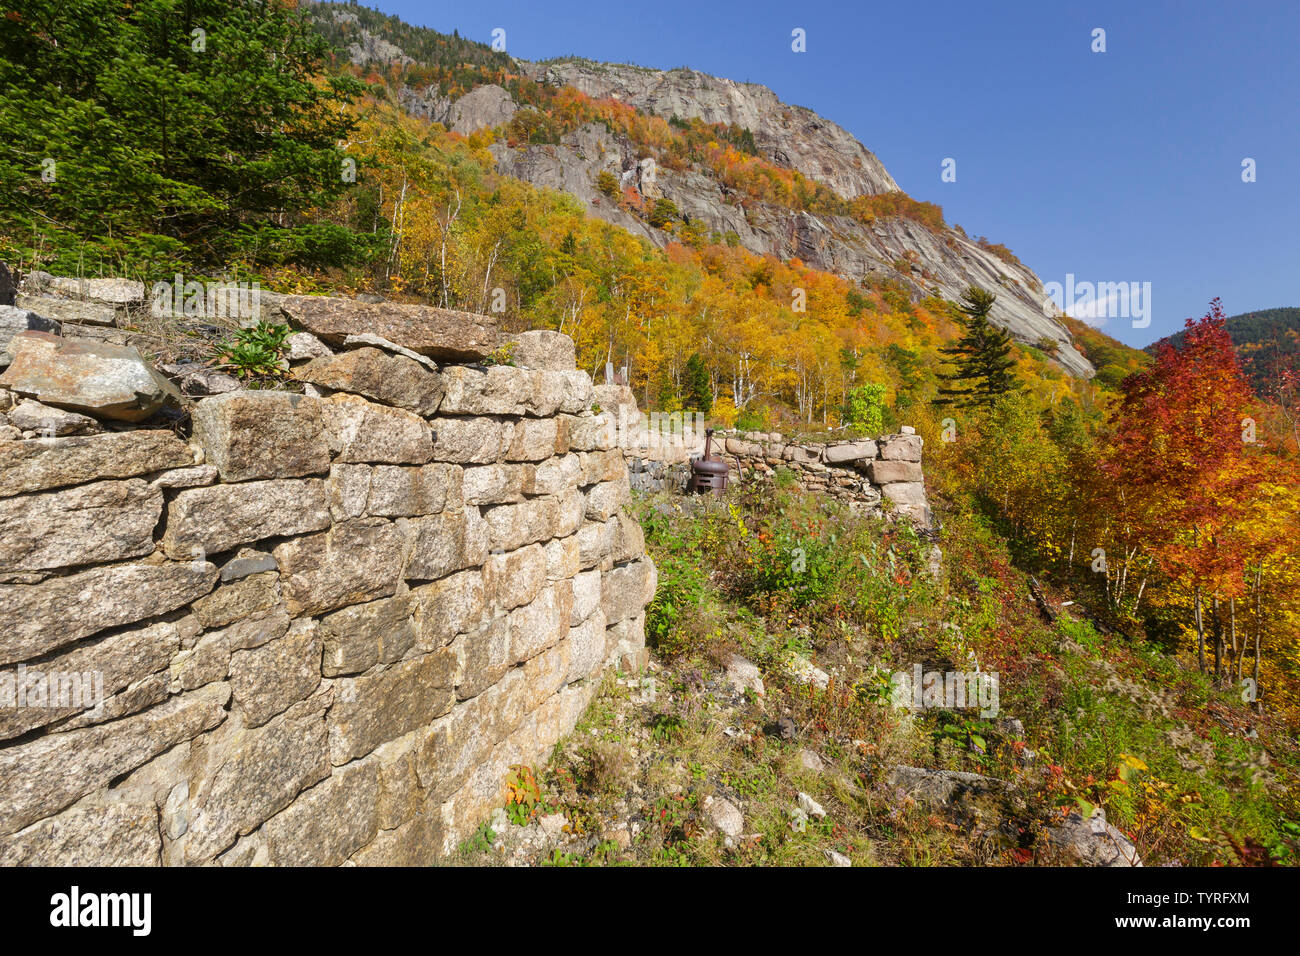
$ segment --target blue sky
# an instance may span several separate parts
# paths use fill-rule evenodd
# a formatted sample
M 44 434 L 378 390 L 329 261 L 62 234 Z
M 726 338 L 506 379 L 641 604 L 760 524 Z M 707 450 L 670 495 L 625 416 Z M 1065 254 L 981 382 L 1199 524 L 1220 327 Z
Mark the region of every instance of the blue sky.
M 683 66 L 768 86 L 786 101 L 806 106 L 847 128 L 879 157 L 908 194 L 943 205 L 947 221 L 1008 246 L 1046 282 L 1150 282 L 1152 308 L 1149 328 L 1134 329 L 1131 318 L 1111 317 L 1101 327 L 1128 344 L 1141 345 L 1176 330 L 1220 295 L 1229 314 L 1300 303 L 1300 9 L 1296 0 L 1069 2 L 1058 0 L 964 0 L 831 3 L 572 0 L 448 3 L 419 0 L 369 0 L 409 22 L 490 42 L 492 29 L 505 28 L 509 53 L 530 60 L 570 54 L 660 68 Z M 791 30 L 806 30 L 807 53 L 791 52 Z M 941 162 L 956 159 L 957 182 L 940 181 Z M 1093 29 L 1105 29 L 1106 53 L 1092 53 Z M 1243 159 L 1255 160 L 1256 182 L 1242 182 Z

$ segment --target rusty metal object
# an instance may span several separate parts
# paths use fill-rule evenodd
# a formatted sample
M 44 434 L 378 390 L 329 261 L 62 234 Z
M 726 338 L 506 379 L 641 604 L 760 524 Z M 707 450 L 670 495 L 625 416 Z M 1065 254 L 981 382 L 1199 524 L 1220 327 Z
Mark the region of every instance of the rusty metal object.
M 688 491 L 699 494 L 711 493 L 720 497 L 725 491 L 728 480 L 728 467 L 721 457 L 716 457 L 711 454 L 711 445 L 714 429 L 707 429 L 705 447 L 702 455 L 691 459 L 690 466 L 691 474 L 688 484 Z

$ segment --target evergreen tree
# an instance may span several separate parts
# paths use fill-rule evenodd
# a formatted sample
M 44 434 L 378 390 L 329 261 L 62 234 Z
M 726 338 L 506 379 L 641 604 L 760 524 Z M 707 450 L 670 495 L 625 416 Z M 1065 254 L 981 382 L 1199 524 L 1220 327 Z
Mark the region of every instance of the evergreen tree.
M 962 295 L 960 309 L 965 315 L 964 334 L 953 346 L 940 350 L 946 355 L 953 356 L 954 371 L 943 375 L 937 404 L 990 407 L 999 396 L 1017 389 L 1018 384 L 1011 370 L 1014 363 L 1011 353 L 1013 344 L 1010 334 L 990 323 L 989 314 L 996 298 L 993 293 L 972 285 Z
M 697 353 L 690 356 L 687 362 L 685 372 L 685 400 L 688 409 L 707 414 L 712 410 L 713 399 L 709 376 L 701 356 Z
M 354 123 L 340 107 L 363 89 L 356 79 L 319 76 L 329 47 L 285 0 L 231 3 L 223 0 L 28 0 L 0 21 L 0 215 L 0 230 L 65 255 L 65 269 L 86 249 L 109 258 L 136 259 L 144 248 L 162 252 L 176 260 L 220 262 L 254 254 L 292 258 L 309 247 L 328 260 L 356 237 L 342 228 L 315 225 L 295 231 L 296 215 L 341 193 L 352 180 L 338 141 L 346 139 Z

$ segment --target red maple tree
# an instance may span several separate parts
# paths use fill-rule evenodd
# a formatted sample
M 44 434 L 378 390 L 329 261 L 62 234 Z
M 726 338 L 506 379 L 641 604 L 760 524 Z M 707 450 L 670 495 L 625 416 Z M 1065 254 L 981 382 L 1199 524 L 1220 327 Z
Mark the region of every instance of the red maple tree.
M 1249 446 L 1251 410 L 1255 399 L 1242 373 L 1226 328 L 1226 318 L 1217 297 L 1205 317 L 1187 320 L 1182 347 L 1162 344 L 1151 367 L 1124 380 L 1122 399 L 1112 418 L 1113 439 L 1100 467 L 1132 509 L 1146 549 L 1163 572 L 1191 595 L 1199 669 L 1205 671 L 1206 604 L 1214 607 L 1216 675 L 1223 641 L 1217 613 L 1219 602 L 1237 597 L 1243 588 L 1244 540 L 1240 528 L 1261 477 L 1260 461 Z

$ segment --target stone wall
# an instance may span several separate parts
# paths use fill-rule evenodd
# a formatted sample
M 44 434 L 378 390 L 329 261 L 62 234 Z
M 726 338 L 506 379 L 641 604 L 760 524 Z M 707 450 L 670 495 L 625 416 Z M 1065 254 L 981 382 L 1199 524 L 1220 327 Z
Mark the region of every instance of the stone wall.
M 826 443 L 786 442 L 780 434 L 725 431 L 715 431 L 711 453 L 724 459 L 729 469 L 729 484 L 774 480 L 779 470 L 786 470 L 806 490 L 839 498 L 883 512 L 885 501 L 892 512 L 907 517 L 923 529 L 931 526 L 931 515 L 925 490 L 922 464 L 923 440 L 908 427 L 903 432 L 872 439 Z M 686 442 L 652 440 L 659 430 L 650 416 L 638 427 L 643 438 L 632 442 L 629 463 L 631 487 L 637 492 L 684 492 L 690 473 L 689 459 L 704 452 L 703 436 L 690 434 Z
M 294 391 L 236 389 L 189 405 L 193 429 L 161 427 L 153 409 L 78 402 L 97 350 L 51 334 L 34 318 L 19 316 L 6 350 L 11 362 L 0 383 L 0 559 L 0 864 L 422 864 L 446 855 L 500 803 L 510 765 L 538 762 L 575 726 L 605 665 L 636 669 L 644 664 L 644 611 L 657 582 L 639 527 L 627 511 L 629 479 L 624 456 L 592 410 L 593 383 L 574 367 L 572 341 L 550 332 L 518 336 L 513 366 L 483 364 L 502 340 L 489 318 L 422 307 L 289 297 L 282 312 L 299 330 Z M 11 420 L 21 407 L 35 423 L 70 415 L 91 424 L 26 430 Z M 157 402 L 174 406 L 177 394 L 165 387 Z

